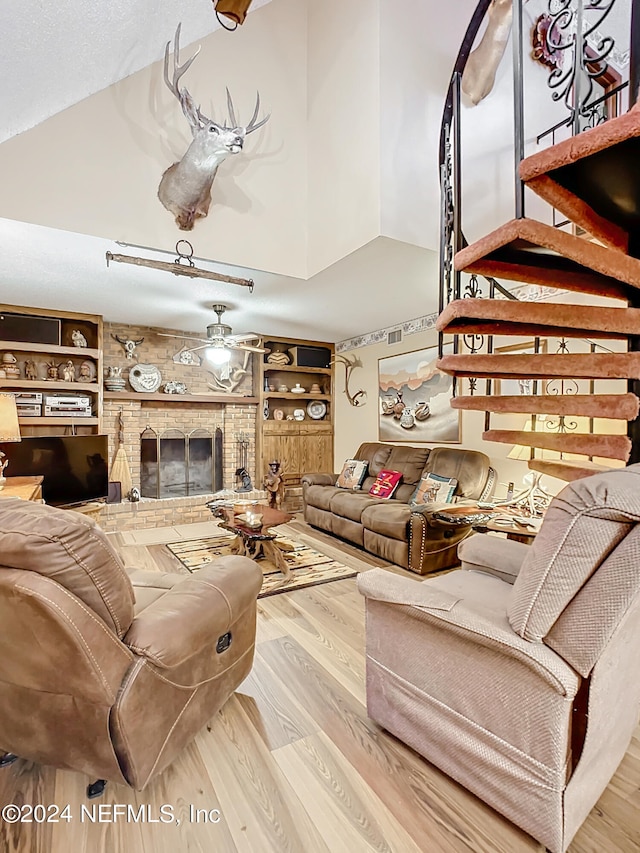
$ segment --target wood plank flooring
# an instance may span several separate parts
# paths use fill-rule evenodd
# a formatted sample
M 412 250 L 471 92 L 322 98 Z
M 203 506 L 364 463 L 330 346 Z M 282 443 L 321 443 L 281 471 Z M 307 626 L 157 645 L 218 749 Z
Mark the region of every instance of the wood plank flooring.
M 523 853 L 543 848 L 374 723 L 366 715 L 364 675 L 364 606 L 353 578 L 263 599 L 258 602 L 258 637 L 253 671 L 229 702 L 170 767 L 141 794 L 110 784 L 101 800 L 88 801 L 85 796 L 86 776 L 33 765 L 21 760 L 0 772 L 0 804 L 70 804 L 71 822 L 14 824 L 0 821 L 0 853 L 304 853 Z M 570 853 L 631 853 L 640 849 L 640 730 L 615 776 L 571 845 Z M 144 545 L 112 536 L 127 565 L 154 571 L 186 571 L 161 543 L 161 537 Z M 295 521 L 288 526 L 292 532 L 358 570 L 385 563 Z M 92 822 L 80 809 L 100 805 L 123 804 L 145 809 L 146 821 Z M 157 822 L 162 804 L 171 805 L 176 822 Z

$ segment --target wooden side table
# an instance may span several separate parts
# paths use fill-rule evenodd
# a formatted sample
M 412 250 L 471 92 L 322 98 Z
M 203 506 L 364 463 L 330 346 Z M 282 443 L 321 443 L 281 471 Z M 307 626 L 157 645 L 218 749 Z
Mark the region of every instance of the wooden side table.
M 19 476 L 14 477 L 7 477 L 4 488 L 0 490 L 0 498 L 7 497 L 19 497 L 26 500 L 37 502 L 42 501 L 42 488 L 43 476 Z

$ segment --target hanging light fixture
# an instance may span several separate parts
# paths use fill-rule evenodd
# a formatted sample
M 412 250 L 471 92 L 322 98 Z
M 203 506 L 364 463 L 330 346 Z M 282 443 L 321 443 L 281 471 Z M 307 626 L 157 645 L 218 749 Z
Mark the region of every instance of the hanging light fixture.
M 230 350 L 225 346 L 223 341 L 217 341 L 205 349 L 205 358 L 215 365 L 220 366 L 229 362 L 231 354 Z
M 242 25 L 245 19 L 252 0 L 213 0 L 216 16 L 223 27 L 232 31 L 236 29 L 238 25 Z M 221 15 L 233 22 L 234 26 L 229 26 L 221 19 Z

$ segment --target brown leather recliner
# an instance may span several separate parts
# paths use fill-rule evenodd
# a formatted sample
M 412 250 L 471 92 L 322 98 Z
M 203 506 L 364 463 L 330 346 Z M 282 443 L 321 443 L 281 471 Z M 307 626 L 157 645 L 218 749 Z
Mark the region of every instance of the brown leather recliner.
M 0 749 L 39 763 L 80 771 L 141 790 L 168 765 L 223 704 L 251 669 L 254 650 L 257 598 L 263 576 L 255 563 L 245 557 L 222 557 L 189 576 L 137 572 L 132 582 L 104 533 L 86 516 L 15 498 L 0 498 Z

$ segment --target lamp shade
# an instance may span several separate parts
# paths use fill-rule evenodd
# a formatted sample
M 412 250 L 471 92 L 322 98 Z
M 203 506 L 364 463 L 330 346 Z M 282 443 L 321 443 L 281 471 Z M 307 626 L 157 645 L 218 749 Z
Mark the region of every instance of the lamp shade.
M 15 395 L 0 392 L 0 442 L 19 442 L 21 439 Z
M 218 15 L 222 15 L 233 21 L 238 25 L 243 24 L 252 0 L 216 0 L 215 9 Z

